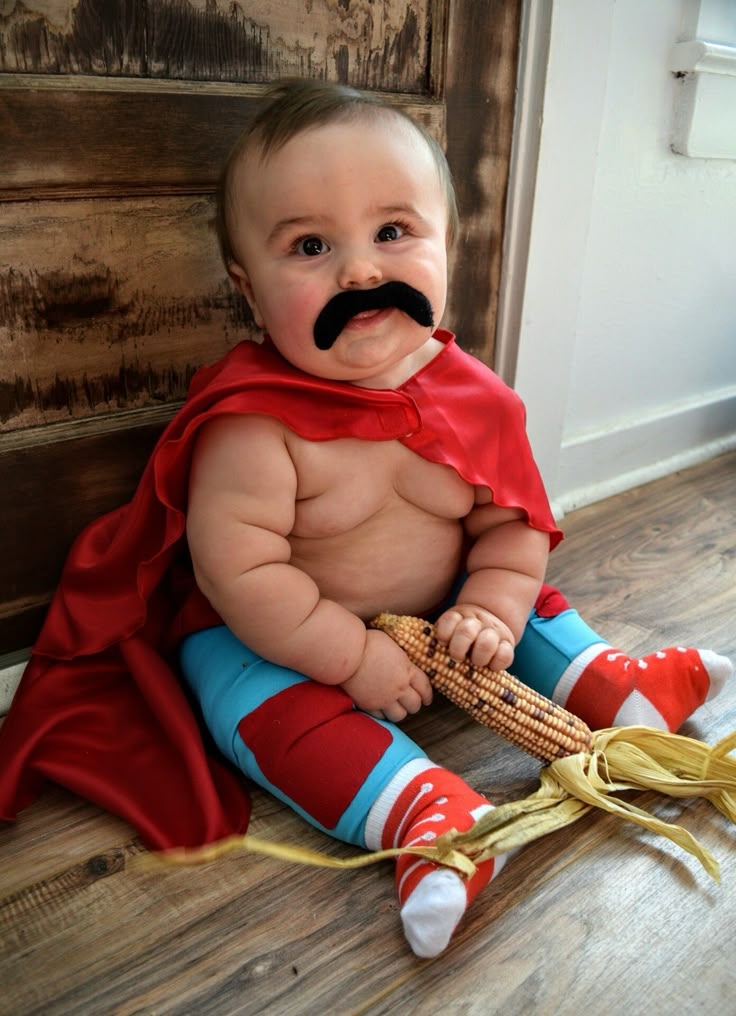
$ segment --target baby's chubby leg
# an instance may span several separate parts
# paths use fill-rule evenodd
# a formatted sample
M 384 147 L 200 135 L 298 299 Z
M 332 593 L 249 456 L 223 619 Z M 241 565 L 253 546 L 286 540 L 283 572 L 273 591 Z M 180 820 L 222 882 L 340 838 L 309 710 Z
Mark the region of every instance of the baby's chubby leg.
M 632 657 L 612 647 L 586 624 L 555 589 L 545 585 L 516 651 L 511 671 L 522 681 L 582 718 L 592 729 L 639 724 L 675 732 L 700 705 L 717 695 L 733 672 L 733 665 L 728 659 L 710 650 L 675 647 L 666 648 L 641 658 Z
M 323 685 L 261 659 L 245 647 L 224 626 L 192 635 L 182 645 L 180 656 L 184 677 L 199 701 L 206 724 L 221 751 L 250 778 L 290 806 L 312 824 L 336 838 L 370 849 L 428 843 L 452 827 L 464 831 L 491 805 L 454 774 L 434 765 L 414 742 L 394 725 L 360 712 L 341 688 Z M 471 880 L 409 854 L 397 859 L 396 882 L 406 937 L 415 953 L 423 957 L 435 956 L 445 948 L 468 904 L 503 866 L 503 857 L 483 863 Z

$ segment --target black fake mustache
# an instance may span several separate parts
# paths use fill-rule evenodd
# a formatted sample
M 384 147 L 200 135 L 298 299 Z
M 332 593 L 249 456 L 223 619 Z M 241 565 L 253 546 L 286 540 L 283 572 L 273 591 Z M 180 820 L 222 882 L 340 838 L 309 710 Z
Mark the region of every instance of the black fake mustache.
M 335 295 L 326 305 L 317 318 L 313 331 L 315 343 L 320 350 L 330 349 L 347 323 L 359 313 L 391 307 L 401 310 L 423 327 L 432 327 L 434 323 L 432 307 L 426 296 L 406 283 L 399 281 L 392 281 L 372 289 L 346 290 Z

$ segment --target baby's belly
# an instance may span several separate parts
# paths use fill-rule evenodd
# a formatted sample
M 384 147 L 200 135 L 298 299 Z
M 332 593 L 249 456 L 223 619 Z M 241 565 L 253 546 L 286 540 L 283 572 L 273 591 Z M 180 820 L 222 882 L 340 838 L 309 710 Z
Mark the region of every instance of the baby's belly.
M 371 519 L 351 530 L 335 536 L 292 540 L 292 563 L 306 572 L 316 581 L 322 596 L 340 603 L 367 621 L 382 611 L 420 615 L 443 602 L 452 588 L 462 563 L 463 534 L 460 522 L 412 511 L 403 519 L 400 512 L 395 519 Z

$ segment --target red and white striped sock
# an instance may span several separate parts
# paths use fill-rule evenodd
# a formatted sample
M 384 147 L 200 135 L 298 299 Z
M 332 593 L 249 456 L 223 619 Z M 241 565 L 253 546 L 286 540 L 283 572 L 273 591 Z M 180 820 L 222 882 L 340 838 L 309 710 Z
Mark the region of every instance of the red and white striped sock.
M 406 764 L 394 777 L 375 802 L 369 814 L 366 826 L 366 844 L 371 850 L 428 844 L 450 829 L 465 831 L 484 813 L 492 807 L 486 799 L 472 790 L 459 776 L 435 765 L 427 759 L 418 759 Z M 397 859 L 396 884 L 405 935 L 415 954 L 421 957 L 434 957 L 444 950 L 468 905 L 503 866 L 506 857 L 501 856 L 482 863 L 471 879 L 464 879 L 455 871 L 411 855 L 403 855 Z
M 584 720 L 593 730 L 615 726 L 644 725 L 674 732 L 703 703 L 718 694 L 734 670 L 730 660 L 711 651 L 677 647 L 664 649 L 640 659 L 631 657 L 609 646 L 598 644 L 588 648 L 570 664 L 554 690 L 553 699 Z

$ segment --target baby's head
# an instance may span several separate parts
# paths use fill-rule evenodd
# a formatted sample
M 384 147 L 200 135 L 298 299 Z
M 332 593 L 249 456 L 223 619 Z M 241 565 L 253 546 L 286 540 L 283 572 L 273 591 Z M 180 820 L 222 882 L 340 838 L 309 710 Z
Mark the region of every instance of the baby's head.
M 219 205 L 219 230 L 223 257 L 232 280 L 248 301 L 257 324 L 268 333 L 283 356 L 300 369 L 325 378 L 380 385 L 420 358 L 445 308 L 447 279 L 447 249 L 456 228 L 456 204 L 449 170 L 439 145 L 409 117 L 377 97 L 346 87 L 311 80 L 276 85 L 266 105 L 235 147 L 223 171 Z
M 236 200 L 237 170 L 247 156 L 254 155 L 265 162 L 269 156 L 304 131 L 334 123 L 357 121 L 374 122 L 378 119 L 394 119 L 409 126 L 426 145 L 433 159 L 445 197 L 447 209 L 447 245 L 451 246 L 458 232 L 459 218 L 455 191 L 451 173 L 441 146 L 427 130 L 401 110 L 376 94 L 347 86 L 311 79 L 287 79 L 272 86 L 266 94 L 265 103 L 251 124 L 242 134 L 228 156 L 220 178 L 217 199 L 217 231 L 222 257 L 228 272 L 232 263 L 239 263 L 231 238 L 233 225 L 239 214 Z

